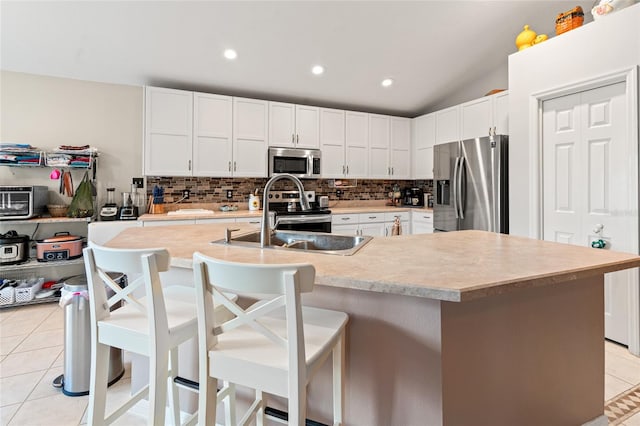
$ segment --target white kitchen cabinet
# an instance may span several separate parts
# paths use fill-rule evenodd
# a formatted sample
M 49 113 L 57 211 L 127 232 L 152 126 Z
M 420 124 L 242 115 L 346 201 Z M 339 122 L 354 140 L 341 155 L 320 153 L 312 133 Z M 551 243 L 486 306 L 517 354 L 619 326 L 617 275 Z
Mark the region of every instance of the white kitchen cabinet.
M 369 115 L 366 113 L 351 111 L 346 111 L 345 116 L 345 157 L 346 161 L 345 168 L 345 177 L 350 178 L 366 178 L 368 170 L 369 125 L 368 127 Z
M 210 176 L 223 177 L 232 176 L 233 148 L 232 129 L 233 117 L 233 99 L 229 96 L 214 95 L 202 93 L 193 93 L 194 106 L 193 139 L 193 176 Z
M 368 213 L 352 214 L 332 214 L 332 233 L 344 235 L 386 236 L 390 236 L 396 215 L 400 218 L 403 232 L 403 234 L 410 234 L 410 228 L 409 212 L 377 212 L 373 211 Z
M 459 105 L 448 108 L 435 112 L 436 122 L 436 138 L 435 143 L 437 144 L 451 142 L 460 140 L 460 129 L 459 125 L 460 121 L 460 106 Z
M 435 145 L 436 133 L 436 118 L 435 113 L 430 113 L 416 118 L 412 120 L 413 131 L 412 132 L 413 144 L 412 148 L 413 158 L 413 162 L 412 175 L 413 179 L 433 179 L 433 163 L 434 159 L 433 152 L 433 146 Z
M 145 87 L 145 98 L 144 175 L 156 176 L 266 177 L 266 172 L 268 103 L 264 101 L 152 87 Z
M 411 216 L 410 212 L 386 212 L 384 216 L 385 216 L 385 235 L 392 236 L 393 227 L 396 217 L 400 219 L 401 229 L 401 235 L 408 235 L 412 234 L 411 226 L 411 222 L 410 218 Z
M 233 97 L 233 161 L 231 165 L 233 176 L 244 177 L 267 177 L 267 171 L 268 101 Z
M 321 168 L 321 174 L 323 178 L 340 178 L 345 177 L 346 173 L 345 150 L 345 110 L 321 108 L 320 111 L 320 148 L 322 153 Z
M 395 179 L 410 179 L 411 173 L 411 120 L 403 117 L 391 117 L 390 122 L 390 160 L 391 176 Z
M 497 94 L 470 101 L 462 104 L 460 112 L 461 122 L 460 139 L 464 140 L 489 135 L 489 129 L 495 129 L 497 134 L 508 134 L 508 93 L 505 91 Z
M 269 102 L 269 146 L 304 148 L 311 148 L 316 149 L 320 147 L 319 124 L 320 108 L 312 106 L 289 104 L 290 103 Z
M 372 179 L 387 178 L 390 176 L 389 158 L 390 132 L 390 117 L 385 115 L 369 114 L 369 171 L 367 177 Z
M 416 234 L 433 233 L 433 211 L 425 211 L 413 210 L 411 213 L 411 218 L 412 234 Z
M 193 93 L 187 91 L 150 87 L 145 87 L 145 96 L 144 163 L 144 174 L 154 176 L 192 176 L 193 106 Z
M 369 170 L 368 177 L 374 179 L 380 178 L 383 179 L 393 178 L 400 179 L 410 179 L 410 120 L 402 117 L 396 117 L 374 114 L 369 114 Z

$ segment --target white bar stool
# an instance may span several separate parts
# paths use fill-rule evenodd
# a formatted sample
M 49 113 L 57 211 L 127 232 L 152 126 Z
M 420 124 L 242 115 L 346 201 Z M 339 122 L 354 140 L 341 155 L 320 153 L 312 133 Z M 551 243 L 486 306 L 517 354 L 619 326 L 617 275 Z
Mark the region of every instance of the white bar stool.
M 197 336 L 197 318 L 195 310 L 195 293 L 193 287 L 175 285 L 162 287 L 159 273 L 169 270 L 169 253 L 164 249 L 113 249 L 92 244 L 84 250 L 85 267 L 89 289 L 91 328 L 91 368 L 90 391 L 87 422 L 92 425 L 110 424 L 143 398 L 149 397 L 148 424 L 153 425 L 164 425 L 167 396 L 167 389 L 172 410 L 172 424 L 180 425 L 180 407 L 178 395 L 178 386 L 173 379 L 177 377 L 178 357 L 178 346 Z M 107 417 L 105 413 L 107 390 L 109 346 L 119 348 L 149 357 L 149 385 L 141 389 Z M 136 277 L 124 288 L 120 288 L 105 272 L 115 270 L 125 273 L 129 277 Z M 225 405 L 229 409 L 235 395 L 227 390 L 224 394 L 229 400 Z M 133 293 L 139 288 L 144 288 L 146 296 L 138 298 Z M 108 298 L 104 285 L 109 286 L 116 294 Z M 121 301 L 127 302 L 110 313 L 110 307 Z M 198 417 L 196 412 L 186 423 L 194 424 Z
M 194 268 L 198 319 L 200 392 L 199 397 L 199 425 L 215 424 L 216 410 L 215 398 L 207 396 L 215 393 L 218 379 L 255 389 L 255 400 L 238 423 L 245 425 L 255 416 L 257 425 L 262 425 L 266 414 L 262 392 L 288 398 L 288 423 L 292 425 L 305 425 L 307 385 L 327 358 L 332 354 L 333 368 L 333 425 L 341 425 L 343 414 L 344 351 L 345 329 L 349 318 L 346 313 L 301 306 L 300 293 L 312 291 L 315 278 L 315 268 L 309 264 L 286 264 L 274 265 L 235 263 L 218 260 L 199 253 L 194 253 Z M 245 310 L 225 296 L 225 291 L 241 295 L 261 295 L 262 300 Z M 221 324 L 217 323 L 213 311 L 218 300 L 237 317 Z

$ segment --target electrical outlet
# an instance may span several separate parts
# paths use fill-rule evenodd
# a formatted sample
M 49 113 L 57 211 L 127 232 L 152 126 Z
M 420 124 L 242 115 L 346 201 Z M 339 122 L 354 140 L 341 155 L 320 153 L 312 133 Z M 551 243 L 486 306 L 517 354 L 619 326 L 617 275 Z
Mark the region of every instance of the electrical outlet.
M 233 197 L 233 190 L 227 190 L 226 193 L 226 198 L 228 199 L 232 199 Z
M 337 197 L 341 197 L 343 195 L 343 191 L 339 189 L 337 190 L 336 191 L 336 195 Z
M 133 178 L 132 180 L 132 184 L 136 185 L 136 188 L 143 188 L 144 184 L 144 179 L 142 178 Z
M 189 199 L 190 195 L 190 190 L 186 189 L 182 191 L 182 195 L 183 199 Z

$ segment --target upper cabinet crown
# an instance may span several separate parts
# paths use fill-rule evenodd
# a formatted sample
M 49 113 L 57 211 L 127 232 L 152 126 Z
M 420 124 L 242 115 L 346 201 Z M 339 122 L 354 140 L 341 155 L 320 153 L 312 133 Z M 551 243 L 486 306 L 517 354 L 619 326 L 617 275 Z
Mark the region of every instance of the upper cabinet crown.
M 316 149 L 320 147 L 319 124 L 320 107 L 275 102 L 269 102 L 269 146 L 304 148 L 312 148 Z
M 154 87 L 145 87 L 145 98 L 144 174 L 155 176 L 233 176 L 262 177 L 266 176 L 266 151 L 268 104 L 264 101 Z

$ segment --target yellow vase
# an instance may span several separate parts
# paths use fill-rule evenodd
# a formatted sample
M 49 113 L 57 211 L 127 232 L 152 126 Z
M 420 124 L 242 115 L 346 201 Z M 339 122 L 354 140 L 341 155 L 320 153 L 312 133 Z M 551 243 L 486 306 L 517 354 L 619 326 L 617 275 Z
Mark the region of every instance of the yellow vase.
M 522 50 L 526 48 L 531 47 L 533 43 L 537 36 L 536 32 L 530 30 L 528 25 L 524 25 L 524 29 L 516 38 L 515 43 L 518 49 L 518 50 Z

